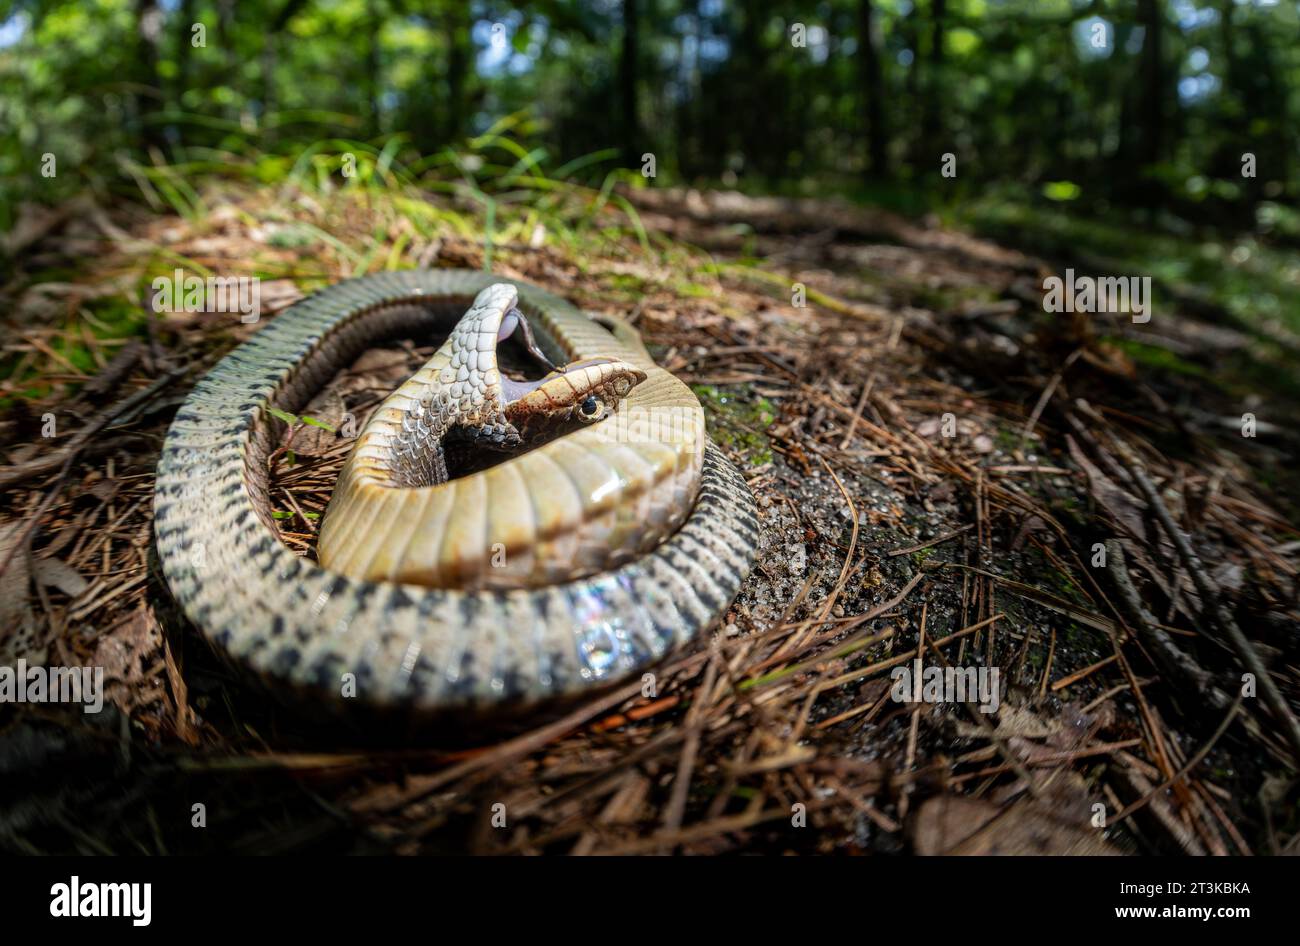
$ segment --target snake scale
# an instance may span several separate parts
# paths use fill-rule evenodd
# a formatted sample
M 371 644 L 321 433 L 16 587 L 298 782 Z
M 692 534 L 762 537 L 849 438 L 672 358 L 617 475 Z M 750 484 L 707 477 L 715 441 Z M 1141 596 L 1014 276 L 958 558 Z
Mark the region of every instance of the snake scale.
M 649 667 L 718 621 L 750 569 L 758 536 L 754 500 L 741 475 L 705 436 L 698 401 L 675 377 L 655 365 L 630 328 L 612 332 L 559 297 L 532 286 L 473 271 L 436 270 L 385 273 L 342 281 L 295 304 L 223 359 L 197 384 L 175 416 L 162 450 L 156 478 L 155 529 L 161 571 L 180 607 L 223 657 L 265 681 L 337 705 L 346 694 L 369 706 L 431 712 L 523 709 L 611 684 Z M 484 469 L 446 481 L 376 483 L 376 462 L 369 448 L 393 431 L 420 431 L 419 411 L 387 410 L 422 383 L 497 380 L 495 353 L 431 363 L 380 407 L 357 441 L 322 524 L 322 566 L 281 544 L 273 519 L 267 460 L 279 439 L 272 410 L 299 412 L 330 378 L 380 341 L 451 333 L 472 305 L 509 283 L 518 299 L 495 313 L 528 321 L 530 348 L 558 363 L 619 363 L 636 387 L 608 399 L 618 412 Z M 610 436 L 623 414 L 652 416 L 662 409 L 676 421 L 667 434 Z M 323 550 L 332 534 L 344 560 L 332 565 Z M 502 552 L 505 568 L 483 567 L 488 553 Z M 383 552 L 401 544 L 406 557 Z M 487 324 L 504 338 L 507 325 Z

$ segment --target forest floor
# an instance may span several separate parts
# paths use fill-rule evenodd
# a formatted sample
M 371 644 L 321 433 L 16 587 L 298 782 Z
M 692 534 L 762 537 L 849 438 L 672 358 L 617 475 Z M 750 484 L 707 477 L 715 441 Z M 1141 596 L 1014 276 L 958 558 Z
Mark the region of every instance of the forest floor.
M 259 187 L 211 180 L 181 208 L 78 201 L 52 212 L 30 208 L 8 239 L 0 493 L 0 666 L 25 660 L 106 667 L 111 708 L 97 716 L 32 704 L 0 708 L 0 849 L 29 852 L 552 852 L 1271 853 L 1300 851 L 1295 707 L 1300 706 L 1300 551 L 1295 337 L 1285 324 L 1245 325 L 1184 285 L 1158 284 L 1152 320 L 1044 312 L 1043 279 L 1070 266 L 1098 276 L 1142 271 L 1071 255 L 1024 232 L 1020 249 L 949 228 L 839 204 L 650 189 L 547 194 L 544 213 L 526 202 L 483 205 L 481 194 Z M 461 732 L 455 744 L 334 730 L 274 704 L 227 670 L 177 614 L 152 554 L 152 474 L 171 415 L 197 377 L 258 327 L 221 314 L 153 314 L 143 305 L 151 278 L 173 272 L 260 275 L 264 318 L 324 284 L 379 268 L 487 267 L 636 323 L 659 361 L 699 393 L 714 437 L 742 469 L 760 504 L 762 540 L 755 570 L 714 635 L 661 666 L 653 698 L 636 683 L 585 701 L 521 733 Z M 424 338 L 373 351 L 338 375 L 286 431 L 272 474 L 283 541 L 307 555 L 348 442 L 332 432 L 346 411 L 363 417 L 430 350 Z M 892 670 L 924 665 L 998 669 L 998 705 L 894 700 Z

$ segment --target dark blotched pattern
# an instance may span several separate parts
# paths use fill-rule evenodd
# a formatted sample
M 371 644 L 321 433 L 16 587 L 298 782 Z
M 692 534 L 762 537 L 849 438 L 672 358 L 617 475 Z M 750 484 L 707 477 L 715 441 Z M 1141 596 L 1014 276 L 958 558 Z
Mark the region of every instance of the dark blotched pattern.
M 158 470 L 155 504 L 158 549 L 165 577 L 185 612 L 215 646 L 240 667 L 275 683 L 316 691 L 323 700 L 338 700 L 348 673 L 355 677 L 357 699 L 368 704 L 434 710 L 526 704 L 573 693 L 641 671 L 718 620 L 752 564 L 757 534 L 754 500 L 740 475 L 712 444 L 706 452 L 700 495 L 682 527 L 652 551 L 614 571 L 561 585 L 532 590 L 464 592 L 346 579 L 293 554 L 275 536 L 266 489 L 267 407 L 295 410 L 375 338 L 452 323 L 478 291 L 501 278 L 469 271 L 421 271 L 375 275 L 338 284 L 291 308 L 214 368 L 192 391 L 169 431 Z M 544 330 L 584 316 L 561 299 L 521 284 L 521 302 Z

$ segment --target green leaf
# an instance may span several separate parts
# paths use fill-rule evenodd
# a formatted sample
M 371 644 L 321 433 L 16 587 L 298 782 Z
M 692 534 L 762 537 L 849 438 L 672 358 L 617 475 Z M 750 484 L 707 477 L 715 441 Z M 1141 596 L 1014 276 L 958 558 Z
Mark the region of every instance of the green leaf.
M 1073 182 L 1067 181 L 1056 181 L 1043 184 L 1042 193 L 1047 199 L 1060 202 L 1076 200 L 1082 193 L 1082 188 Z
M 315 418 L 304 415 L 300 418 L 302 423 L 322 429 L 332 433 L 336 432 L 336 428 L 325 422 Z

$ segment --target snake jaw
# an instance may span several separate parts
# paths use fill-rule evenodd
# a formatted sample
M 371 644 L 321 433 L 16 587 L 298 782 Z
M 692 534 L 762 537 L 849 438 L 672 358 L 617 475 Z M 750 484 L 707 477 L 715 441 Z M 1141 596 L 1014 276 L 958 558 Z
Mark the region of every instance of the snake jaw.
M 497 334 L 498 343 L 504 341 L 517 331 L 521 334 L 523 345 L 530 354 L 549 371 L 557 370 L 555 365 L 541 349 L 536 340 L 526 316 L 517 306 L 512 305 L 502 318 Z
M 506 392 L 505 414 L 515 423 L 535 418 L 546 418 L 554 422 L 575 421 L 588 425 L 596 423 L 613 413 L 634 387 L 646 379 L 646 372 L 629 363 L 613 359 L 594 358 L 572 363 L 536 382 L 511 382 Z
M 647 378 L 646 372 L 627 362 L 610 358 L 588 358 L 557 369 L 539 347 L 525 314 L 518 308 L 518 290 L 507 282 L 485 287 L 435 358 L 442 361 L 433 386 L 425 389 L 422 397 L 431 412 L 441 404 L 447 417 L 443 435 L 505 452 L 540 444 L 582 426 L 594 424 L 613 413 L 635 386 Z M 513 336 L 549 373 L 539 380 L 518 380 L 504 376 L 498 361 L 500 344 Z M 427 448 L 420 443 L 411 452 L 416 455 Z

